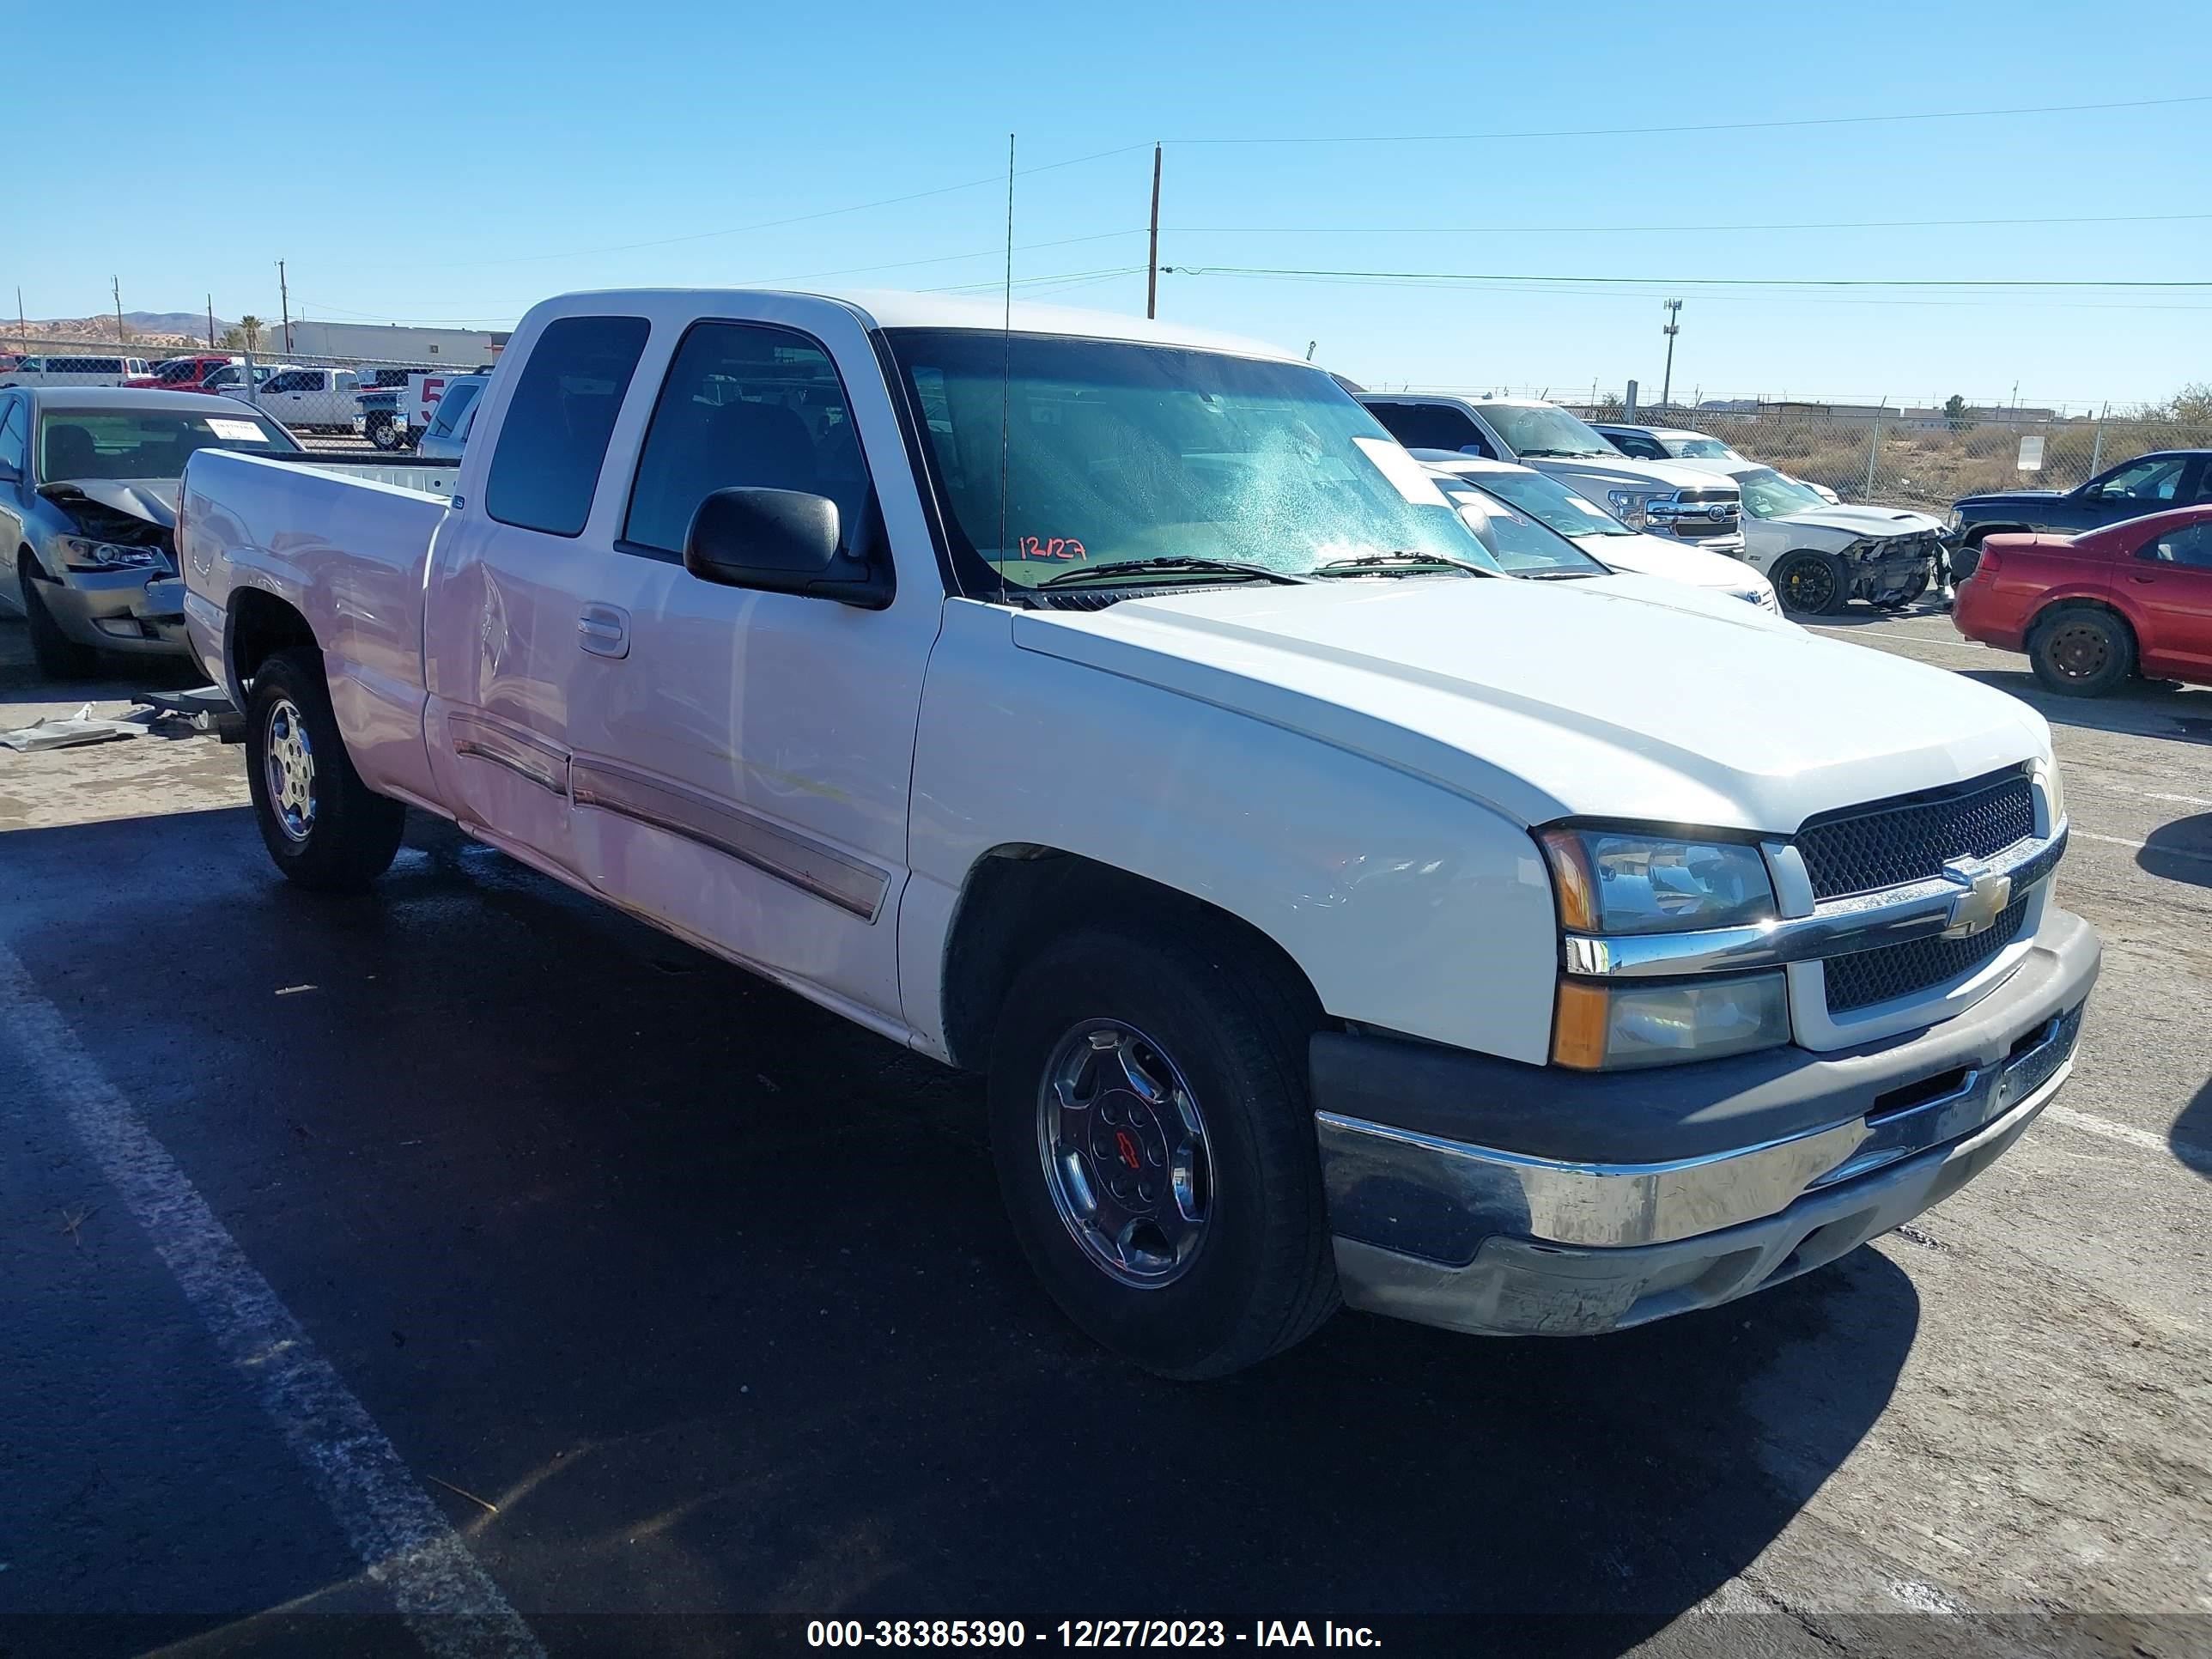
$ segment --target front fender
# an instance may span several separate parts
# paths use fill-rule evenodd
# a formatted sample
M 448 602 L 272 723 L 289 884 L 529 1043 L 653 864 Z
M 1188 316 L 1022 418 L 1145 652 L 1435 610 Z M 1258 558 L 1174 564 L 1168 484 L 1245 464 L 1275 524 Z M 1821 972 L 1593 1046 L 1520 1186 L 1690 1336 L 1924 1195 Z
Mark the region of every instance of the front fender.
M 1013 645 L 1009 611 L 954 603 L 931 661 L 917 736 L 909 847 L 912 881 L 901 920 L 902 994 L 908 1023 L 924 1043 L 944 1048 L 943 975 L 946 932 L 971 869 L 994 848 L 1013 842 L 1061 849 L 1151 880 L 1230 912 L 1267 936 L 1300 966 L 1331 1016 L 1505 1058 L 1540 1064 L 1548 1051 L 1559 934 L 1549 878 L 1527 829 L 1496 811 L 1371 759 L 1210 703 Z

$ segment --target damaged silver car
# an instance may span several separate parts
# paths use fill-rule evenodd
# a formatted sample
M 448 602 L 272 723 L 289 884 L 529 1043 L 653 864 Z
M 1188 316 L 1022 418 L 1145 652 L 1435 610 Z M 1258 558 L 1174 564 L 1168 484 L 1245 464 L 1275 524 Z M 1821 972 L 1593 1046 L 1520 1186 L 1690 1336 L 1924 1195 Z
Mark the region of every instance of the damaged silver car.
M 0 547 L 12 553 L 15 581 L 0 581 L 0 605 L 11 605 L 25 616 L 39 668 L 51 678 L 90 673 L 100 650 L 189 657 L 183 618 L 184 591 L 175 558 L 174 530 L 181 477 L 190 455 L 203 448 L 221 447 L 267 454 L 301 453 L 301 447 L 281 426 L 246 406 L 194 393 L 79 387 L 0 389 Z

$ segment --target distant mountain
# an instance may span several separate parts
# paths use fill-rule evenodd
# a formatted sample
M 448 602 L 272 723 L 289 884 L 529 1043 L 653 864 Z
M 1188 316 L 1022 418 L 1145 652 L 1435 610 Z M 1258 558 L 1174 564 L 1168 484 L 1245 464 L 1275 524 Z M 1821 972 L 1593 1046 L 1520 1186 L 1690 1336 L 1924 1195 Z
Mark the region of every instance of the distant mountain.
M 208 320 L 204 312 L 125 312 L 123 319 L 131 344 L 152 349 L 206 344 Z M 21 331 L 0 319 L 0 337 L 10 343 L 20 331 L 32 341 L 115 343 L 117 340 L 116 318 L 111 313 L 83 318 L 29 319 Z M 213 323 L 217 337 L 234 325 L 219 317 Z

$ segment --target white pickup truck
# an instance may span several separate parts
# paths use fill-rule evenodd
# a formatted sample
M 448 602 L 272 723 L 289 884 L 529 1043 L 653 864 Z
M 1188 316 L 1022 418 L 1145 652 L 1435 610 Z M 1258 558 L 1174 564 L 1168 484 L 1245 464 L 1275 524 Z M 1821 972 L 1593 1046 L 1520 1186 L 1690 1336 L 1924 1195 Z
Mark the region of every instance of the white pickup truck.
M 249 784 L 274 862 L 310 888 L 362 887 L 386 868 L 410 805 L 939 1060 L 985 1073 L 996 1169 L 1018 1241 L 1060 1307 L 1112 1350 L 1171 1376 L 1222 1375 L 1297 1341 L 1343 1303 L 1475 1333 L 1593 1334 L 1725 1301 L 1829 1261 L 1954 1191 L 2010 1146 L 2066 1079 L 2100 955 L 2094 934 L 2051 899 L 2067 824 L 2046 724 L 2024 704 L 1960 678 L 1814 636 L 1725 596 L 1553 565 L 1512 580 L 1402 448 L 1324 372 L 1265 348 L 1116 318 L 913 298 L 646 290 L 568 295 L 532 311 L 489 387 L 449 501 L 297 465 L 204 451 L 189 465 L 181 536 L 191 639 L 247 711 Z M 1797 713 L 1768 720 L 1758 702 L 1784 685 Z

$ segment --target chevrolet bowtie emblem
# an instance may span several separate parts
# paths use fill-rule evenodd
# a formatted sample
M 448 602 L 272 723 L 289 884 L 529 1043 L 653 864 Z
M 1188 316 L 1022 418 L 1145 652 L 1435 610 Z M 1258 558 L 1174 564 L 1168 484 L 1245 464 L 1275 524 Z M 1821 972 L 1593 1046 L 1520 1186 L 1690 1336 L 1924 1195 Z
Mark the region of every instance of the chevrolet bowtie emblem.
M 1943 866 L 1944 878 L 1964 890 L 1953 902 L 1948 925 L 1941 936 L 1947 939 L 1962 939 L 1974 936 L 1992 927 L 2011 902 L 2011 877 L 1994 873 L 1976 860 L 1955 860 Z

